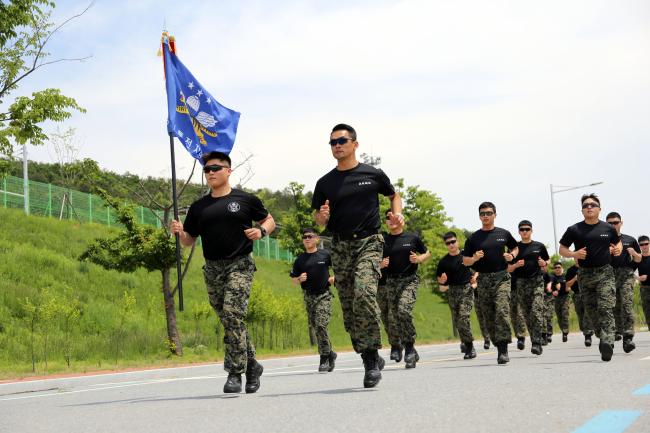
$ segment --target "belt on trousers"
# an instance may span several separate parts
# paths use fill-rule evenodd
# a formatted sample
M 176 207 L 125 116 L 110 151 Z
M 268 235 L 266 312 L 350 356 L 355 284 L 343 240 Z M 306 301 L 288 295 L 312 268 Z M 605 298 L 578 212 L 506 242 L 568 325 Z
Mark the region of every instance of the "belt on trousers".
M 379 233 L 374 229 L 370 229 L 368 230 L 364 230 L 356 232 L 340 233 L 333 233 L 332 237 L 333 241 L 337 242 L 342 241 L 357 240 L 366 238 L 370 236 Z

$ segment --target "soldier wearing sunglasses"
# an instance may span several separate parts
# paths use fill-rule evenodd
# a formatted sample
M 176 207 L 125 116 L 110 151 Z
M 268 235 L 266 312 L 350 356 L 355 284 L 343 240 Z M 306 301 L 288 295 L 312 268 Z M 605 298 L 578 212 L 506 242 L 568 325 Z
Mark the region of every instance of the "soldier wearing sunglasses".
M 186 247 L 193 245 L 200 235 L 205 259 L 204 274 L 209 300 L 223 325 L 225 350 L 224 369 L 229 373 L 224 388 L 224 393 L 240 393 L 242 388 L 241 375 L 245 373 L 246 378 L 245 393 L 254 393 L 259 389 L 263 366 L 255 360 L 256 353 L 244 322 L 247 311 L 255 266 L 252 256 L 253 242 L 272 232 L 276 226 L 273 218 L 258 198 L 244 191 L 232 188 L 229 183 L 231 172 L 231 158 L 222 152 L 211 152 L 203 156 L 205 178 L 211 192 L 190 205 L 184 224 L 176 220 L 171 223 L 171 232 L 179 235 L 181 243 Z M 253 227 L 253 221 L 258 222 L 258 227 Z
M 474 302 L 474 291 L 471 285 L 472 275 L 472 270 L 463 264 L 462 256 L 455 232 L 451 231 L 442 236 L 448 252 L 438 263 L 436 274 L 442 292 L 447 292 L 449 305 L 452 312 L 452 319 L 465 349 L 464 354 L 464 359 L 472 359 L 477 356 L 473 343 L 474 339 L 472 334 L 470 317 Z
M 338 124 L 332 129 L 329 142 L 332 154 L 337 161 L 337 166 L 317 181 L 314 191 L 312 204 L 316 224 L 326 227 L 332 234 L 332 260 L 343 316 L 345 329 L 349 333 L 354 350 L 361 355 L 364 365 L 364 387 L 371 388 L 379 383 L 384 362 L 377 352 L 381 347 L 380 314 L 377 299 L 377 291 L 384 240 L 379 231 L 381 225 L 378 194 L 388 196 L 391 203 L 390 220 L 403 225 L 401 198 L 383 171 L 367 164 L 359 163 L 356 158 L 356 151 L 359 145 L 355 129 L 345 124 Z
M 610 361 L 613 354 L 614 337 L 615 331 L 614 308 L 616 300 L 615 276 L 611 263 L 612 256 L 620 256 L 622 248 L 620 237 L 614 227 L 599 219 L 600 209 L 600 199 L 594 194 L 586 194 L 581 197 L 582 212 L 584 220 L 569 227 L 561 238 L 559 253 L 564 257 L 577 260 L 580 268 L 578 280 L 587 315 L 593 326 L 596 333 L 600 340 L 599 349 L 602 361 Z M 573 245 L 574 251 L 568 249 Z
M 309 324 L 314 329 L 318 345 L 318 350 L 320 355 L 319 372 L 331 372 L 334 368 L 337 355 L 332 349 L 327 327 L 331 319 L 332 303 L 332 294 L 329 288 L 335 279 L 329 275 L 329 269 L 332 265 L 330 253 L 324 249 L 318 249 L 320 238 L 313 228 L 304 228 L 302 232 L 302 239 L 305 252 L 299 255 L 294 262 L 290 275 L 294 284 L 300 284 L 302 288 Z
M 622 249 L 620 256 L 616 257 L 612 257 L 612 266 L 614 269 L 616 284 L 616 304 L 614 310 L 616 328 L 615 341 L 623 339 L 623 348 L 626 354 L 635 349 L 635 343 L 632 341 L 634 336 L 634 273 L 642 258 L 640 247 L 637 241 L 634 237 L 621 233 L 623 222 L 619 213 L 615 212 L 609 212 L 606 218 L 606 222 L 614 227 L 621 239 Z
M 544 330 L 542 326 L 544 322 L 544 295 L 545 287 L 542 273 L 548 264 L 549 255 L 545 245 L 540 242 L 532 240 L 532 222 L 523 219 L 517 226 L 522 240 L 518 244 L 518 258 L 507 268 L 513 275 L 516 287 L 514 293 L 520 307 L 523 311 L 527 328 L 531 339 L 531 352 L 536 355 L 542 355 L 542 342 Z M 523 350 L 523 341 L 518 340 L 518 349 L 520 342 Z
M 482 310 L 488 326 L 489 334 L 498 351 L 497 363 L 502 364 L 509 362 L 508 351 L 508 345 L 511 341 L 510 314 L 511 276 L 507 271 L 508 263 L 513 261 L 518 254 L 517 242 L 507 230 L 495 226 L 496 206 L 490 202 L 482 202 L 479 207 L 479 214 L 482 226 L 466 242 L 463 251 L 463 263 L 479 273 L 477 289 Z
M 642 260 L 638 266 L 638 278 L 640 282 L 640 292 L 646 323 L 650 330 L 650 237 L 644 235 L 637 238 L 642 252 Z

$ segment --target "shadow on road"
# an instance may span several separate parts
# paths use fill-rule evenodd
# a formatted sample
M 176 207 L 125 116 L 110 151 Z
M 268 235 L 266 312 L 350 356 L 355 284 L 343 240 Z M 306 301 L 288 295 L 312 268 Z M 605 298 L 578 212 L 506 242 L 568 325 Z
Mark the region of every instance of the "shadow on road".
M 335 389 L 315 391 L 311 391 L 292 393 L 272 394 L 260 395 L 260 397 L 268 398 L 269 397 L 273 398 L 291 396 L 318 395 L 334 395 L 351 393 L 366 392 L 373 392 L 377 391 L 377 388 L 368 389 L 362 388 L 345 388 L 343 389 Z

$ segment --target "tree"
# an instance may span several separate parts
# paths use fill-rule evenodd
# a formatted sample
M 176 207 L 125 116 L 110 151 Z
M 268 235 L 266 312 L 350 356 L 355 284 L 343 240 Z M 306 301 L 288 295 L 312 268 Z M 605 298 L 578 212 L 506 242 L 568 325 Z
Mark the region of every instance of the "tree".
M 54 2 L 43 0 L 12 0 L 8 2 L 0 2 L 0 158 L 0 176 L 5 175 L 9 169 L 9 164 L 14 154 L 14 144 L 21 145 L 25 144 L 40 145 L 48 138 L 40 125 L 47 120 L 60 122 L 70 117 L 72 110 L 86 112 L 73 98 L 62 95 L 59 89 L 49 88 L 34 92 L 29 96 L 18 96 L 10 105 L 5 101 L 23 82 L 23 80 L 39 69 L 55 63 L 84 60 L 88 58 L 61 58 L 49 60 L 49 54 L 45 49 L 51 38 L 68 23 L 86 12 L 90 6 L 80 13 L 69 18 L 59 25 L 50 22 L 51 11 L 55 7 Z
M 283 191 L 292 198 L 293 206 L 292 212 L 285 213 L 280 219 L 282 228 L 278 237 L 281 247 L 289 250 L 295 255 L 302 253 L 304 249 L 301 239 L 301 229 L 314 226 L 313 213 L 310 201 L 303 192 L 305 185 L 294 182 L 290 182 L 289 186 Z

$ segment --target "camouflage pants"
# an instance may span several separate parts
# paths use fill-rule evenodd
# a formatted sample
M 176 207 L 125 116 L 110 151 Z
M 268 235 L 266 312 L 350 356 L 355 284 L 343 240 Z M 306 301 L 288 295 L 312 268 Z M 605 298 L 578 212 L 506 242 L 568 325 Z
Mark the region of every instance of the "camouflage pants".
M 584 303 L 581 294 L 573 292 L 573 300 L 574 306 L 578 320 L 580 329 L 585 336 L 589 336 L 593 335 L 593 328 L 590 322 L 587 318 L 585 312 Z
M 634 335 L 634 271 L 627 267 L 621 267 L 614 270 L 616 285 L 616 303 L 614 309 L 616 332 L 622 335 Z
M 524 314 L 520 302 L 519 297 L 519 293 L 515 287 L 511 289 L 510 306 L 510 316 L 512 324 L 512 327 L 517 338 L 524 338 L 526 331 L 526 323 Z M 512 286 L 512 280 L 511 283 Z
M 384 241 L 382 236 L 378 234 L 363 239 L 336 241 L 332 243 L 332 259 L 335 278 L 335 284 L 339 294 L 345 329 L 349 333 L 354 350 L 359 353 L 365 350 L 381 349 L 380 313 L 377 301 L 377 287 L 380 274 L 379 266 L 382 258 Z
M 379 306 L 381 318 L 386 333 L 391 346 L 402 347 L 398 330 L 397 331 L 396 320 L 392 311 L 389 309 L 390 299 L 387 286 L 384 284 L 378 286 L 377 293 L 377 301 Z
M 474 339 L 472 334 L 470 317 L 474 302 L 474 292 L 470 284 L 464 285 L 450 285 L 448 292 L 448 300 L 452 313 L 452 318 L 458 331 L 461 341 L 465 343 L 471 343 Z
M 544 329 L 544 312 L 545 308 L 544 301 L 544 284 L 542 276 L 530 278 L 519 278 L 516 280 L 519 302 L 523 312 L 528 330 L 532 343 L 541 344 L 541 335 Z
M 559 327 L 563 333 L 569 333 L 569 314 L 570 300 L 569 296 L 565 295 L 560 295 L 555 298 L 554 305 L 555 311 Z
M 602 342 L 613 345 L 615 329 L 614 309 L 616 297 L 615 279 L 613 269 L 609 264 L 598 268 L 581 268 L 578 277 L 578 283 L 580 287 L 580 292 L 585 306 L 585 310 L 587 317 L 592 323 L 595 332 Z
M 328 332 L 328 326 L 331 318 L 332 304 L 332 295 L 329 290 L 324 293 L 316 295 L 312 295 L 304 292 L 304 299 L 309 323 L 316 335 L 318 350 L 320 355 L 329 355 L 331 351 L 331 345 Z
M 491 273 L 480 273 L 477 281 L 478 285 L 477 289 L 479 297 L 479 301 L 488 329 L 489 334 L 493 342 L 497 344 L 504 342 L 509 343 L 513 340 L 511 339 L 510 316 L 509 311 L 510 307 L 511 277 L 506 271 Z
M 543 317 L 542 332 L 548 335 L 553 335 L 553 324 L 554 302 L 554 296 L 550 293 L 545 291 L 543 297 L 544 295 L 544 312 Z
M 214 260 L 207 260 L 204 269 L 204 277 L 210 304 L 216 312 L 224 328 L 224 342 L 225 350 L 224 369 L 230 373 L 245 373 L 248 360 L 255 359 L 255 350 L 245 326 L 244 319 L 247 312 L 253 277 L 256 268 L 253 259 L 249 254 L 234 259 Z
M 650 331 L 650 286 L 644 285 L 640 287 L 640 292 L 643 309 L 647 326 Z
M 406 345 L 414 343 L 416 338 L 416 331 L 413 319 L 413 311 L 416 302 L 419 283 L 418 275 L 414 274 L 409 276 L 397 277 L 388 276 L 386 287 L 388 288 L 390 299 L 390 307 L 396 320 L 396 326 L 401 342 Z
M 485 317 L 482 311 L 479 300 L 478 295 L 478 291 L 475 289 L 473 289 L 474 297 L 474 303 L 477 319 L 481 333 L 481 334 L 485 341 L 490 339 L 490 337 Z

